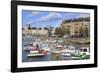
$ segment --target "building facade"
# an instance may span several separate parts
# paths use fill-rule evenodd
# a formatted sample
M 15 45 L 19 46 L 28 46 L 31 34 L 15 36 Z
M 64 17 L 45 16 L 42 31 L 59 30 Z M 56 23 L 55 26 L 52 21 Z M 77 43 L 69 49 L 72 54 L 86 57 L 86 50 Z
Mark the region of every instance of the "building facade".
M 80 35 L 81 32 L 84 29 L 84 30 L 86 29 L 87 31 L 83 33 L 87 33 L 89 37 L 90 36 L 90 19 L 89 18 L 78 18 L 78 19 L 74 19 L 74 20 L 65 20 L 62 22 L 60 27 L 64 28 L 65 29 L 70 31 L 70 36 Z M 88 32 L 87 32 L 88 31 Z

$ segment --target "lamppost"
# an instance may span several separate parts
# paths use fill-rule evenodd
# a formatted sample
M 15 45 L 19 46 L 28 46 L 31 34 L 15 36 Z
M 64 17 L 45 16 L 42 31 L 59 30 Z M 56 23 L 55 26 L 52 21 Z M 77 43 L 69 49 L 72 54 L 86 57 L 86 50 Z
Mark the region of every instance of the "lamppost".
M 48 26 L 48 30 L 47 28 L 48 32 L 48 37 L 51 37 L 52 33 L 53 26 L 52 28 L 50 23 Z
M 51 37 L 52 33 L 53 32 L 51 32 L 53 27 L 48 27 L 48 36 Z

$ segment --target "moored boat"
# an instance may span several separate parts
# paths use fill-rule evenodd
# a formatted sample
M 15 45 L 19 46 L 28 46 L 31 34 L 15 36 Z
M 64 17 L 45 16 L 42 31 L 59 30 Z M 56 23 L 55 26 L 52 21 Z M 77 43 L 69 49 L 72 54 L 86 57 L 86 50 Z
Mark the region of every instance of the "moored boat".
M 89 47 L 81 47 L 80 52 L 81 55 L 85 54 L 88 55 L 90 54 L 90 50 Z
M 62 52 L 61 55 L 64 56 L 71 56 L 70 52 Z
M 37 53 L 33 54 L 35 53 L 31 53 L 26 55 L 29 57 L 36 57 L 41 56 L 45 56 L 45 54 L 41 53 Z
M 33 50 L 35 51 L 30 51 L 30 53 L 35 54 L 35 53 L 39 53 L 39 51 L 37 50 Z
M 61 53 L 61 51 L 53 50 L 52 53 L 59 54 Z

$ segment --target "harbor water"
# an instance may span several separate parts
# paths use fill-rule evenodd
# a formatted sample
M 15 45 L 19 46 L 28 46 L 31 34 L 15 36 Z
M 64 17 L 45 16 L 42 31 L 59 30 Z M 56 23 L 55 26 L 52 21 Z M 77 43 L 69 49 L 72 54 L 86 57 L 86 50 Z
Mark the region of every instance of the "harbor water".
M 70 56 L 65 56 L 67 57 L 60 55 L 62 54 L 54 54 L 50 52 L 47 52 L 47 55 L 42 56 L 30 57 L 29 57 L 26 55 L 30 53 L 28 52 L 27 52 L 23 49 L 26 48 L 26 45 L 34 41 L 35 39 L 36 41 L 36 38 L 30 37 L 31 38 L 26 38 L 22 40 L 22 62 L 33 62 L 46 61 L 53 61 L 66 60 L 76 60 L 78 59 L 74 59 Z M 79 48 L 81 46 L 79 45 L 75 45 L 74 44 L 75 48 Z M 78 60 L 80 60 L 79 58 Z M 72 43 L 72 45 L 73 45 L 73 44 Z M 58 56 L 57 57 L 57 55 L 58 55 Z

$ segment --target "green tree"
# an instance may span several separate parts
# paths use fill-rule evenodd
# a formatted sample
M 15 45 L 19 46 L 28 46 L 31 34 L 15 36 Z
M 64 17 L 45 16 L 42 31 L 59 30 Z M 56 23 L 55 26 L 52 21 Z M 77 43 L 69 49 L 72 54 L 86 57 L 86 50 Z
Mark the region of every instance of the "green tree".
M 84 31 L 83 27 L 81 27 L 79 32 L 80 36 L 80 37 L 84 37 Z
M 66 34 L 69 35 L 70 35 L 70 29 L 66 29 Z
M 88 37 L 88 31 L 89 33 L 88 27 L 85 27 L 84 30 L 84 37 Z
M 83 37 L 88 37 L 89 33 L 88 35 L 89 30 L 88 27 L 83 28 L 82 26 L 80 29 L 80 36 Z
M 52 35 L 52 31 L 53 27 L 50 27 L 46 30 L 48 30 L 48 36 L 50 37 Z
M 78 31 L 75 31 L 75 37 L 76 37 L 80 36 L 78 35 Z
M 55 35 L 59 35 L 60 37 L 61 33 L 61 28 L 59 27 L 55 29 Z
M 59 27 L 55 29 L 55 34 L 61 37 L 62 37 L 66 34 L 70 32 L 68 31 L 66 31 L 66 29 Z

